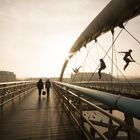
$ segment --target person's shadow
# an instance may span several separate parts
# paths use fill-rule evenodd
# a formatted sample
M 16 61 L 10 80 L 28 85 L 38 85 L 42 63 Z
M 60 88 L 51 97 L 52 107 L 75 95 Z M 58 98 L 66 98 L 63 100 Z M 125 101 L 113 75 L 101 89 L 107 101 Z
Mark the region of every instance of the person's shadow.
M 41 106 L 41 96 L 39 96 L 38 99 L 38 107 L 40 110 Z
M 49 102 L 50 95 L 48 94 L 47 94 L 47 105 Z

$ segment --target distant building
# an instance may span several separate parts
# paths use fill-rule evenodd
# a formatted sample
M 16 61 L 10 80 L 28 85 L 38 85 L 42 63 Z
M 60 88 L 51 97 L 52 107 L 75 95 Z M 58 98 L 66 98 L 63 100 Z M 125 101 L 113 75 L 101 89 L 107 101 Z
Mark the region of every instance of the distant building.
M 72 74 L 71 77 L 71 82 L 88 81 L 98 81 L 99 80 L 99 76 L 98 73 L 86 72 L 79 72 L 81 73 Z M 111 79 L 111 75 L 110 74 L 102 73 L 102 79 L 100 80 L 105 81 L 110 81 Z M 114 80 L 115 80 L 114 76 L 113 79 Z
M 16 76 L 13 72 L 5 71 L 0 71 L 0 82 L 9 82 L 16 81 Z

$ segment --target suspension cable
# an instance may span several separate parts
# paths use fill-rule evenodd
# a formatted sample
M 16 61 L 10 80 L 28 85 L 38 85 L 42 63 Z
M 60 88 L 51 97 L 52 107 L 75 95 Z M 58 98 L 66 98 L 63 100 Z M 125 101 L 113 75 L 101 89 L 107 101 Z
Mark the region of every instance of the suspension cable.
M 114 62 L 113 63 L 117 69 L 122 75 L 129 85 L 132 86 L 132 84 L 130 82 L 123 73 Z M 99 42 L 97 42 L 99 45 L 103 50 L 105 52 L 104 48 L 102 46 Z M 136 92 L 139 96 L 140 94 L 140 93 L 137 92 L 135 87 L 133 85 L 133 88 Z M 111 60 L 111 58 L 107 53 L 107 57 Z M 140 64 L 139 63 L 139 65 L 140 65 Z
M 85 71 L 86 62 L 89 52 L 87 51 L 87 47 L 86 49 L 87 53 L 85 58 L 83 62 L 83 67 L 84 65 L 83 69 L 83 72 Z M 82 73 L 80 81 L 81 82 L 83 78 L 83 75 L 84 74 Z
M 84 68 L 86 64 L 86 60 L 88 56 L 90 51 L 91 51 L 92 47 L 91 47 L 89 51 L 87 51 L 87 55 L 86 56 L 82 63 L 81 62 L 81 67 L 84 63 Z M 71 82 L 73 82 L 75 80 L 76 76 L 76 73 L 75 75 Z M 83 75 L 82 73 L 81 80 L 82 80 Z M 87 50 L 86 45 L 85 48 Z
M 122 32 L 124 28 L 122 28 L 112 43 L 108 50 L 103 58 L 104 59 L 108 54 L 108 53 L 118 38 Z M 124 72 L 120 72 L 122 71 L 118 68 L 118 66 L 114 64 L 119 71 L 123 76 L 130 86 L 131 85 L 132 85 L 129 81 L 125 76 L 123 73 Z M 97 70 L 99 66 L 98 64 L 98 66 L 95 70 L 95 71 L 91 76 L 87 82 L 87 85 L 88 83 L 94 75 Z M 139 93 L 135 90 L 137 89 L 133 87 L 138 95 L 140 95 L 140 93 Z M 127 22 L 126 23 L 123 27 L 126 26 Z M 109 58 L 111 59 L 110 56 Z M 113 61 L 113 63 L 114 63 L 114 62 Z
M 87 59 L 91 51 L 91 49 L 94 47 L 90 47 L 92 48 L 88 50 L 87 49 L 86 47 L 87 54 L 83 63 L 84 63 L 84 70 L 86 65 Z M 81 82 L 83 77 L 84 72 L 81 77 Z
M 71 81 L 71 84 L 75 79 L 77 74 L 76 73 Z M 76 63 L 77 63 L 80 56 L 81 55 L 79 55 L 76 60 L 74 65 L 76 65 Z
M 105 49 L 103 47 L 99 42 L 97 39 L 97 42 L 99 46 L 103 51 L 105 53 L 106 53 Z M 111 60 L 110 56 L 107 54 L 107 57 Z M 109 71 L 108 67 L 106 67 L 109 72 L 110 74 L 110 69 Z
M 114 44 L 122 32 L 124 28 L 122 28 L 115 39 L 114 40 L 109 48 L 105 54 L 103 58 L 104 59 L 105 58 L 112 47 L 113 44 L 114 46 Z M 95 71 L 91 76 L 87 82 L 87 84 L 88 84 L 90 80 L 91 80 L 98 68 L 100 64 L 99 64 L 97 68 L 96 67 Z M 127 24 L 126 22 L 125 26 Z
M 97 44 L 97 39 L 95 39 L 96 47 L 96 48 L 98 59 L 101 58 L 99 56 L 99 52 Z
M 93 56 L 92 54 L 91 56 L 89 52 L 89 55 L 96 65 L 98 65 Z
M 77 63 L 80 56 L 79 54 L 78 57 L 77 57 L 75 62 L 74 65 L 76 65 L 76 63 Z M 76 75 L 75 75 L 73 79 L 77 78 L 76 77 Z M 72 79 L 71 82 L 73 81 Z
M 117 54 L 116 47 L 114 44 L 114 48 L 115 58 L 115 63 L 117 67 L 118 65 L 117 59 L 117 55 L 116 52 Z M 119 87 L 119 92 L 120 90 L 120 82 L 119 78 L 118 69 L 116 67 L 117 75 L 117 80 Z
M 127 33 L 131 36 L 140 44 L 140 41 L 133 35 L 125 28 L 124 28 Z
M 114 40 L 114 29 L 111 29 L 112 37 L 112 53 L 111 66 L 111 88 L 113 91 L 113 62 L 114 60 L 113 58 L 114 54 L 113 56 L 114 43 L 113 44 Z

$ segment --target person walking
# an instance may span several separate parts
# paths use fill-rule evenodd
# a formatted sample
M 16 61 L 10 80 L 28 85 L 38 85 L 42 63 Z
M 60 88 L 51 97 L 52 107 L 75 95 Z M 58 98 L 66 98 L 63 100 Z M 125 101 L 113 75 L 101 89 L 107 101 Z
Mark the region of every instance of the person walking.
M 45 86 L 47 93 L 47 95 L 49 95 L 51 86 L 51 83 L 49 79 L 48 78 L 45 84 Z
M 37 85 L 39 97 L 41 96 L 41 94 L 43 87 L 43 82 L 41 78 L 37 83 Z

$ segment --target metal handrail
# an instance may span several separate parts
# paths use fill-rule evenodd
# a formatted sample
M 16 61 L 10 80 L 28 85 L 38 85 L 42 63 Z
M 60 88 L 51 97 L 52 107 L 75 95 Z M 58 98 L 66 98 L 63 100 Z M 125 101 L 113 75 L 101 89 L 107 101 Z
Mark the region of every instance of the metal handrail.
M 121 95 L 137 99 L 140 99 L 140 82 L 130 82 L 130 83 L 122 81 L 111 81 L 113 82 L 105 81 L 84 81 L 80 82 L 72 82 L 72 84 L 84 87 L 89 87 L 87 88 L 95 89 L 103 91 L 111 92 L 112 93 Z
M 79 92 L 80 94 L 91 98 L 92 99 L 94 99 L 109 106 L 113 108 L 115 108 L 134 117 L 137 117 L 135 118 L 140 119 L 140 111 L 138 107 L 140 106 L 140 100 L 121 96 L 120 95 L 116 95 L 101 91 L 90 89 L 74 85 L 68 84 L 69 83 L 55 82 L 58 84 L 62 86 L 64 86 L 73 90 L 75 90 Z
M 19 82 L 14 82 L 0 83 L 0 105 L 1 107 L 5 104 L 14 99 L 23 95 L 24 95 L 35 88 L 36 86 L 36 82 L 32 81 L 19 81 L 21 82 L 17 81 Z
M 97 96 L 98 93 L 96 94 L 94 89 L 93 95 L 94 94 L 96 95 L 92 96 L 91 93 L 91 89 L 89 89 L 89 90 L 85 88 L 80 87 L 68 84 L 59 82 L 53 82 L 54 88 L 57 94 L 58 92 L 63 101 L 62 102 L 66 107 L 69 111 L 69 112 L 74 119 L 77 124 L 79 125 L 83 132 L 84 129 L 75 117 L 73 113 L 72 113 L 73 109 L 81 116 L 82 120 L 84 120 L 84 122 L 86 122 L 90 125 L 91 129 L 93 129 L 101 138 L 105 140 L 107 139 L 106 136 L 105 136 L 94 127 L 95 125 L 95 123 L 93 123 L 82 115 L 81 109 L 75 105 L 74 104 L 72 99 L 73 97 L 71 96 L 73 96 L 78 99 L 76 100 L 78 101 L 86 103 L 86 104 L 91 106 L 96 110 L 100 112 L 106 116 L 113 121 L 119 124 L 118 129 L 120 129 L 120 125 L 121 126 L 123 130 L 128 131 L 133 133 L 133 135 L 137 135 L 139 138 L 140 134 L 140 130 L 129 124 L 124 120 L 119 119 L 118 117 L 114 116 L 103 109 L 95 104 L 91 102 L 91 99 L 98 99 L 98 101 L 100 101 L 100 99 L 94 97 Z M 87 133 L 87 137 L 89 137 L 89 139 L 92 139 L 89 132 Z M 112 108 L 113 103 L 112 101 L 106 105 L 110 105 Z M 115 128 L 116 126 L 112 124 L 107 125 L 105 126 L 111 126 Z M 88 97 L 90 97 L 90 101 L 89 101 L 86 99 L 84 99 Z M 106 100 L 108 96 L 107 95 L 105 99 L 102 99 L 101 101 Z M 102 96 L 102 94 L 100 94 L 101 98 L 104 98 L 105 96 Z M 115 97 L 118 101 L 120 97 L 120 99 L 121 99 L 120 95 L 119 98 L 116 98 L 116 95 Z M 113 99 L 114 96 L 110 98 Z M 115 104 L 119 104 L 121 103 L 117 103 Z M 123 113 L 126 114 L 126 112 Z M 100 124 L 100 122 L 97 123 Z M 90 90 L 90 92 L 88 91 Z M 106 94 L 105 92 L 104 94 Z M 81 96 L 82 94 L 82 98 Z M 83 96 L 84 94 L 84 98 Z M 116 105 L 115 107 L 117 107 Z M 70 108 L 74 108 L 72 109 Z

